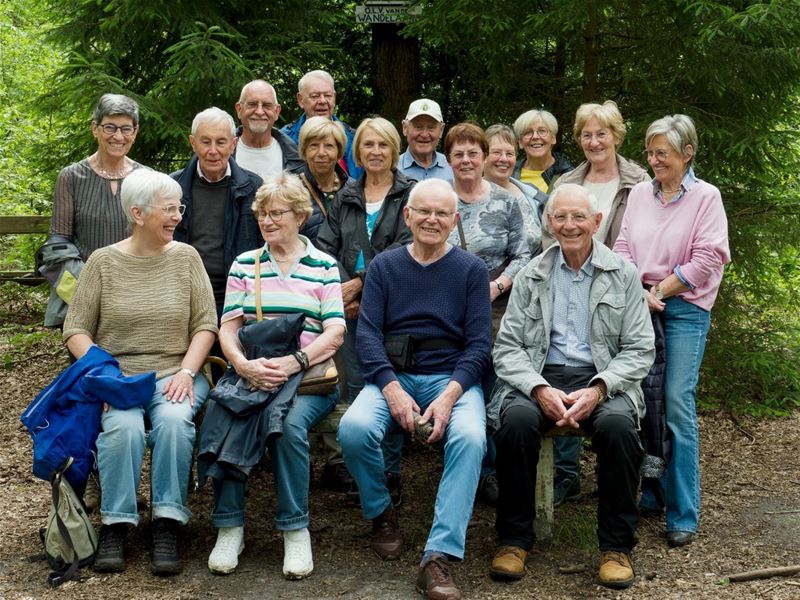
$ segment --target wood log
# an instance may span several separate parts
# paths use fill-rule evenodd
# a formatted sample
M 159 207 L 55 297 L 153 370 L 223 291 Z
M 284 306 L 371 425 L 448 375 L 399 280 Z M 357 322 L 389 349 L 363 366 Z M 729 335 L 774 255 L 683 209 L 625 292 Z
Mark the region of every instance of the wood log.
M 773 577 L 781 576 L 785 577 L 792 576 L 800 572 L 800 565 L 792 565 L 789 566 L 769 568 L 732 574 L 724 577 L 718 582 L 721 584 L 750 581 L 760 579 L 765 579 Z

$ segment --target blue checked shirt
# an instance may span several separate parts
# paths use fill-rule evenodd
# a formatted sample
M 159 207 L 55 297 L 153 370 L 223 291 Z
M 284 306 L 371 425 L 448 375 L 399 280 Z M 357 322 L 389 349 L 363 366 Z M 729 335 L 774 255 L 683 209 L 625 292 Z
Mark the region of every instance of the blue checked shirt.
M 590 255 L 577 274 L 565 263 L 563 254 L 559 249 L 552 279 L 553 311 L 549 350 L 546 361 L 547 365 L 594 366 L 590 343 L 589 300 L 594 267 L 591 263 L 592 256 Z

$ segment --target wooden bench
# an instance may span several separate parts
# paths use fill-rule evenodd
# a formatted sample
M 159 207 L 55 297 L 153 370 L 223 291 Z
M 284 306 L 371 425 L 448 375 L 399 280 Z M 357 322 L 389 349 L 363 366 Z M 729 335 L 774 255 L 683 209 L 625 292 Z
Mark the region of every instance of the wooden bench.
M 560 436 L 579 436 L 583 437 L 587 435 L 585 431 L 568 427 L 554 427 L 547 431 L 543 436 L 538 463 L 535 495 L 536 515 L 534 530 L 537 542 L 544 544 L 548 544 L 552 541 L 554 533 L 554 497 L 553 482 L 555 469 L 554 464 L 554 438 Z
M 50 215 L 41 215 L 33 216 L 30 215 L 26 216 L 0 216 L 0 235 L 25 234 L 47 234 L 49 229 L 50 219 Z M 30 271 L 8 271 L 0 272 L 0 283 L 9 282 L 14 282 L 29 286 L 39 285 L 45 282 L 45 278 L 32 270 Z

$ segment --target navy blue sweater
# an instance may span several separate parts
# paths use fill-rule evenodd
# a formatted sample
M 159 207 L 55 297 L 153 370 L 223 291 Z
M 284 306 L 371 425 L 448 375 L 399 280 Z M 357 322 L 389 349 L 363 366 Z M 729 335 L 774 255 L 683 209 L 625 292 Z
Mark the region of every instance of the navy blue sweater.
M 492 331 L 488 271 L 482 260 L 455 246 L 444 256 L 432 264 L 422 266 L 412 258 L 406 246 L 379 253 L 370 264 L 361 300 L 356 345 L 365 380 L 381 388 L 397 378 L 384 350 L 384 336 L 408 334 L 418 339 L 445 338 L 463 345 L 463 349 L 451 348 L 417 352 L 414 373 L 429 374 L 451 373 L 451 380 L 458 382 L 464 391 L 480 382 L 482 372 L 489 363 Z

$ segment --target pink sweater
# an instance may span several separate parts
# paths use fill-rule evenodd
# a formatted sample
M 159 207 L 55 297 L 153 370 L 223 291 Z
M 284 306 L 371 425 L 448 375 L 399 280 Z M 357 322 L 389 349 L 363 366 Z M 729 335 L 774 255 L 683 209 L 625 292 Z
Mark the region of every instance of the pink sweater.
M 641 182 L 631 189 L 619 236 L 612 250 L 636 265 L 641 281 L 649 286 L 662 281 L 679 265 L 681 276 L 695 287 L 678 295 L 682 298 L 706 310 L 710 310 L 714 304 L 722 278 L 724 265 L 730 261 L 726 216 L 719 189 L 704 181 L 696 180 L 681 199 L 665 206 L 655 197 L 651 182 Z

